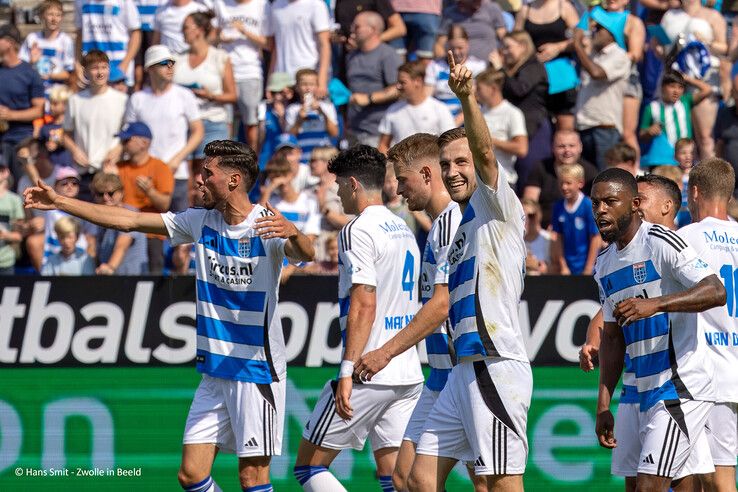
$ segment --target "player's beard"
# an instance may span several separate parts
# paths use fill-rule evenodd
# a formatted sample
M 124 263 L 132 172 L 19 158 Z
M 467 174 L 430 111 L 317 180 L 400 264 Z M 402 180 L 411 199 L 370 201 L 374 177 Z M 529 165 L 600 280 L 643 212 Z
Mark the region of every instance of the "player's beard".
M 629 227 L 633 219 L 633 213 L 629 214 L 626 214 L 618 218 L 616 221 L 615 227 L 610 231 L 606 232 L 599 232 L 603 240 L 608 243 L 612 243 L 618 240 L 621 236 Z

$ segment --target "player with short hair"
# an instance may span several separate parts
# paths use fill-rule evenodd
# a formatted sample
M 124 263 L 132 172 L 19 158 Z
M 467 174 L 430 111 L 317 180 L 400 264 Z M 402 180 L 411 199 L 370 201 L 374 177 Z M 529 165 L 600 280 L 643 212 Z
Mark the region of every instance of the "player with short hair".
M 639 423 L 640 449 L 636 485 L 639 490 L 668 490 L 672 479 L 682 471 L 690 455 L 700 456 L 709 452 L 704 426 L 714 398 L 713 369 L 698 334 L 695 313 L 725 303 L 725 290 L 716 275 L 681 238 L 664 227 L 643 221 L 638 214 L 639 197 L 636 179 L 626 170 L 611 168 L 600 173 L 594 182 L 592 190 L 593 211 L 602 239 L 612 244 L 598 256 L 595 277 L 599 286 L 604 319 L 600 352 L 601 369 L 597 410 L 596 430 L 601 446 L 615 448 L 614 420 L 609 408 L 613 391 L 620 378 L 625 360 L 629 360 L 634 372 L 640 407 Z
M 244 144 L 221 139 L 206 145 L 200 190 L 204 208 L 192 208 L 180 213 L 139 213 L 123 208 L 93 204 L 57 195 L 52 188 L 39 181 L 37 186 L 24 192 L 26 207 L 47 210 L 58 209 L 107 228 L 170 236 L 174 244 L 196 243 L 197 370 L 204 374 L 192 402 L 185 429 L 182 462 L 178 477 L 183 488 L 190 492 L 210 492 L 220 490 L 210 475 L 213 462 L 219 450 L 236 453 L 239 458 L 239 478 L 244 491 L 267 492 L 272 490 L 269 480 L 270 456 L 280 455 L 285 412 L 286 363 L 282 327 L 277 310 L 279 279 L 284 256 L 299 261 L 311 261 L 315 251 L 308 238 L 268 204 L 266 208 L 251 203 L 247 195 L 259 173 L 255 153 Z
M 408 486 L 413 491 L 441 491 L 450 471 L 459 460 L 474 463 L 475 475 L 486 476 L 488 490 L 523 490 L 523 479 L 528 449 L 526 433 L 528 411 L 532 390 L 532 374 L 518 320 L 518 305 L 522 293 L 526 252 L 524 240 L 525 218 L 521 203 L 508 183 L 505 170 L 497 163 L 489 130 L 475 99 L 472 73 L 466 66 L 456 64 L 449 53 L 450 78 L 449 85 L 461 102 L 466 127 L 448 130 L 439 137 L 441 170 L 447 189 L 462 211 L 462 218 L 449 250 L 449 321 L 458 364 L 454 366 L 445 385 L 431 411 L 419 440 Z
M 342 229 L 339 235 L 339 277 L 338 294 L 341 330 L 344 350 L 338 378 L 327 382 L 303 433 L 294 470 L 295 476 L 305 491 L 337 492 L 346 490 L 327 468 L 342 449 L 363 449 L 366 439 L 371 441 L 381 487 L 385 491 L 393 490 L 391 476 L 406 426 L 422 390 L 423 377 L 416 348 L 412 347 L 396 357 L 369 380 L 365 378 L 353 380 L 354 367 L 364 353 L 379 348 L 399 333 L 410 323 L 418 309 L 419 303 L 416 280 L 420 265 L 420 255 L 415 238 L 405 222 L 382 204 L 382 192 L 387 166 L 385 157 L 375 148 L 364 145 L 358 145 L 340 153 L 329 163 L 329 171 L 335 175 L 344 212 L 358 215 Z
M 716 402 L 709 414 L 707 426 L 710 430 L 708 437 L 712 459 L 715 466 L 714 486 L 719 492 L 736 491 L 735 467 L 738 450 L 738 419 L 737 415 L 738 399 L 738 343 L 738 307 L 736 303 L 738 256 L 738 224 L 730 220 L 727 213 L 728 207 L 735 185 L 735 171 L 729 162 L 718 158 L 711 158 L 703 161 L 692 169 L 689 175 L 688 192 L 689 209 L 693 222 L 679 230 L 678 235 L 687 241 L 721 278 L 727 290 L 727 304 L 697 314 L 697 323 L 703 333 L 715 367 Z M 709 490 L 708 483 L 703 483 L 705 490 Z

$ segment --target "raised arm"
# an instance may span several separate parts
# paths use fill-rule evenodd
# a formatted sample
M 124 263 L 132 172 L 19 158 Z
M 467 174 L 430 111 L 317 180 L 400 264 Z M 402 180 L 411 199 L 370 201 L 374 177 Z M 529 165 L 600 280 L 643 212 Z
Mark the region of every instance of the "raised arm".
M 473 73 L 465 66 L 456 64 L 453 54 L 449 50 L 448 55 L 448 61 L 450 69 L 449 86 L 461 102 L 463 112 L 467 138 L 477 173 L 486 184 L 496 190 L 499 170 L 497 166 L 497 162 L 489 129 L 474 95 L 473 80 Z

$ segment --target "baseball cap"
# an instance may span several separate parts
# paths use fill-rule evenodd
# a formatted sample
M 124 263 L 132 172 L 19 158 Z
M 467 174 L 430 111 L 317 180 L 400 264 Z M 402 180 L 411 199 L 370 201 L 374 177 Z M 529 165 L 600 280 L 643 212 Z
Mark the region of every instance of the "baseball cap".
M 144 58 L 144 67 L 148 68 L 160 62 L 170 60 L 174 60 L 174 56 L 167 46 L 163 45 L 153 45 L 148 48 L 145 53 Z
M 115 83 L 124 81 L 128 80 L 126 74 L 119 68 L 117 64 L 111 64 L 110 67 L 109 83 Z
M 285 147 L 299 148 L 299 144 L 296 137 L 294 135 L 287 133 L 283 133 L 277 138 L 277 143 L 275 147 L 275 151 Z
M 136 136 L 143 137 L 148 139 L 152 139 L 152 133 L 149 127 L 145 123 L 141 122 L 132 122 L 124 127 L 121 132 L 116 135 L 122 141 L 128 140 L 132 137 Z
M 267 91 L 272 92 L 279 92 L 288 87 L 295 86 L 295 81 L 294 77 L 290 74 L 285 72 L 273 72 L 268 79 L 267 87 Z
M 0 27 L 0 38 L 9 38 L 16 42 L 17 44 L 21 45 L 21 38 L 19 30 L 12 24 L 5 24 Z
M 74 178 L 78 180 L 80 179 L 79 173 L 72 167 L 66 166 L 59 166 L 55 173 L 55 183 L 69 178 Z

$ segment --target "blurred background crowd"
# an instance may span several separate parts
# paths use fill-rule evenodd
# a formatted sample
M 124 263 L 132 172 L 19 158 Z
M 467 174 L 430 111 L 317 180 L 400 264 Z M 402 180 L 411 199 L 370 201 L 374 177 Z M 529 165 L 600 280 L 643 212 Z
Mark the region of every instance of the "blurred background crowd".
M 671 178 L 681 192 L 691 169 L 701 159 L 717 155 L 738 164 L 738 71 L 734 62 L 738 57 L 738 0 L 591 0 L 277 0 L 15 0 L 0 6 L 0 155 L 0 275 L 130 275 L 191 274 L 194 263 L 190 246 L 172 248 L 163 237 L 103 229 L 59 213 L 24 210 L 20 193 L 40 179 L 64 196 L 150 212 L 180 211 L 196 205 L 205 143 L 220 139 L 242 140 L 257 151 L 261 175 L 251 193 L 252 202 L 269 202 L 315 241 L 318 257 L 314 264 L 286 266 L 283 282 L 293 274 L 332 274 L 337 272 L 337 231 L 352 218 L 343 213 L 328 163 L 338 150 L 359 142 L 382 150 L 419 131 L 437 135 L 464 122 L 458 101 L 448 87 L 448 50 L 476 74 L 476 95 L 491 132 L 499 161 L 522 201 L 526 215 L 527 274 L 590 274 L 600 243 L 587 194 L 596 172 L 615 165 L 638 175 L 653 173 Z M 422 245 L 431 222 L 427 214 L 407 210 L 390 165 L 383 190 L 387 206 L 408 223 Z M 672 206 L 679 227 L 690 222 L 685 196 L 674 193 Z

